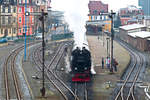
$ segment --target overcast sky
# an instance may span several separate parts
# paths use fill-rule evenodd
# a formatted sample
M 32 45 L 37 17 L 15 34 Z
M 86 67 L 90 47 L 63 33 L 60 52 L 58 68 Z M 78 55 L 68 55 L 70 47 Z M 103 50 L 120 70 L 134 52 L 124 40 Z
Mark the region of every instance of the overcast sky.
M 138 6 L 138 0 L 102 0 L 102 2 L 107 3 L 109 6 L 109 10 L 115 10 L 116 11 L 120 8 L 127 7 L 129 5 L 133 5 Z
M 51 5 L 52 9 L 55 9 L 60 11 L 64 11 L 65 13 L 65 18 L 66 20 L 69 24 L 71 30 L 75 32 L 75 38 L 84 37 L 81 35 L 85 33 L 85 23 L 88 18 L 88 6 L 89 0 L 51 0 Z M 109 6 L 109 10 L 113 10 L 116 11 L 120 8 L 126 7 L 128 5 L 136 5 L 137 7 L 138 3 L 138 0 L 100 0 L 103 2 L 108 4 Z

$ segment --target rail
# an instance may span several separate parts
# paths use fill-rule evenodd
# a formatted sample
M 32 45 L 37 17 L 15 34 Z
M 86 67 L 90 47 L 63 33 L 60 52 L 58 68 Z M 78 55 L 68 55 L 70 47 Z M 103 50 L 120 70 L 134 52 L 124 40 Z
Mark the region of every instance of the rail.
M 65 93 L 61 90 L 62 88 L 63 87 L 67 89 L 76 99 L 77 97 L 77 100 L 79 100 L 78 98 L 68 86 L 58 77 L 54 71 L 52 71 L 58 64 L 60 60 L 61 59 L 64 52 L 65 47 L 69 44 L 65 45 L 67 44 L 61 44 L 58 49 L 56 53 L 50 62 L 49 65 L 45 65 L 46 71 L 46 75 L 48 79 L 56 88 L 61 94 L 65 100 L 68 100 L 68 98 Z M 41 66 L 42 60 L 40 59 L 41 57 L 39 56 L 41 55 L 37 53 L 41 50 L 37 51 L 39 50 L 36 49 L 33 56 L 34 60 L 38 66 L 41 71 L 42 67 L 41 69 L 42 64 Z M 52 76 L 56 79 L 54 80 L 51 79 Z M 35 59 L 37 58 L 38 60 Z
M 127 96 L 127 99 L 125 100 L 129 100 L 129 98 L 133 98 L 131 99 L 135 100 L 134 93 L 133 94 L 134 90 L 134 87 L 138 78 L 138 77 L 140 73 L 140 71 L 142 67 L 143 63 L 141 62 L 143 62 L 141 57 L 137 54 L 132 51 L 132 50 L 128 48 L 128 51 L 133 55 L 134 59 L 136 59 L 132 68 L 126 78 L 123 85 L 121 87 L 118 93 L 117 92 L 117 97 L 116 95 L 115 100 L 118 100 L 119 96 L 121 96 L 121 99 L 124 100 L 124 94 L 123 90 L 125 87 L 125 86 L 127 83 L 129 79 L 132 74 L 132 73 L 137 66 L 137 59 L 139 58 L 140 63 L 140 67 L 138 67 L 137 72 L 134 77 L 134 79 L 131 86 Z M 127 50 L 127 48 L 124 44 L 120 43 L 120 44 L 126 48 Z

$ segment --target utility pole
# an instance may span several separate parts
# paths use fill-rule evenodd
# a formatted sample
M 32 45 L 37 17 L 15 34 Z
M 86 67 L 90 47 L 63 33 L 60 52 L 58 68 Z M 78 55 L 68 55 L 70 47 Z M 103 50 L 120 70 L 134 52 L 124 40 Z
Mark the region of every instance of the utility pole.
M 114 13 L 111 9 L 111 12 L 109 16 L 111 19 L 111 61 L 110 72 L 113 73 L 113 44 L 114 36 L 113 23 L 113 16 L 117 13 Z
M 44 60 L 45 62 L 44 55 L 44 49 L 45 45 L 44 38 L 44 16 L 48 15 L 48 13 L 45 13 L 43 9 L 42 10 L 42 14 L 40 18 L 39 19 L 42 23 L 42 61 L 43 59 L 42 66 L 43 64 L 42 73 L 43 81 L 42 82 L 42 86 L 41 90 L 40 90 L 43 97 L 45 96 L 45 91 L 46 93 L 45 86 L 45 79 L 44 75 L 45 67 Z

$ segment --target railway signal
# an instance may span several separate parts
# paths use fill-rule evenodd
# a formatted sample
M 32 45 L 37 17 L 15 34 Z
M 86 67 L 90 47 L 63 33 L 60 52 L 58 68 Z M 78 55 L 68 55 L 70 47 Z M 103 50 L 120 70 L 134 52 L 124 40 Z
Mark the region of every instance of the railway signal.
M 43 27 L 42 34 L 42 59 L 43 61 L 42 66 L 43 64 L 42 75 L 43 79 L 42 84 L 43 85 L 40 91 L 43 97 L 45 96 L 45 91 L 46 93 L 45 87 L 45 83 L 44 85 L 45 81 L 44 74 L 45 69 L 44 66 L 45 68 L 44 60 L 45 62 L 44 55 L 44 49 L 45 45 L 44 40 L 44 19 L 46 15 L 47 17 L 48 13 L 45 13 L 43 9 L 42 8 L 41 17 L 39 19 L 42 23 L 42 29 Z
M 110 72 L 113 73 L 113 44 L 114 36 L 113 23 L 113 18 L 116 13 L 114 13 L 111 9 L 111 12 L 109 16 L 111 19 L 111 61 Z

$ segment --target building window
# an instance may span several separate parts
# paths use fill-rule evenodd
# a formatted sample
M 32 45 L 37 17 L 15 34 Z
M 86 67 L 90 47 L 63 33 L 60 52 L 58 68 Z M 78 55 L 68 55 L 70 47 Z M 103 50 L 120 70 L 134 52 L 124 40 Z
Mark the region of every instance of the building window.
M 9 15 L 8 20 L 8 24 L 12 23 L 11 22 L 11 17 Z
M 22 12 L 22 10 L 23 9 L 19 8 L 19 12 Z
M 25 33 L 25 28 L 23 28 L 23 33 Z
M 97 10 L 94 10 L 93 13 L 94 14 L 96 15 L 97 14 Z
M 21 28 L 19 28 L 19 33 L 21 33 Z
M 19 23 L 21 23 L 21 17 L 19 17 Z
M 102 16 L 100 16 L 100 20 L 102 20 Z
M 5 13 L 5 6 L 3 6 L 2 13 Z
M 93 21 L 93 16 L 91 16 L 91 21 Z
M 97 16 L 97 20 L 100 20 L 100 16 Z
M 15 24 L 16 20 L 15 17 L 13 21 Z
M 20 5 L 22 2 L 22 0 L 19 0 Z
M 5 16 L 3 16 L 2 19 L 2 24 L 5 24 Z
M 8 9 L 8 13 L 11 13 L 11 7 L 9 5 Z
M 104 10 L 101 10 L 101 13 L 104 13 Z
M 27 8 L 27 11 L 30 12 L 30 8 Z
M 13 32 L 15 35 L 16 31 L 16 28 L 14 28 Z
M 16 10 L 16 7 L 14 7 L 13 11 L 15 14 Z
M 97 20 L 97 16 L 95 16 L 95 20 Z
M 11 28 L 9 31 L 9 34 L 11 34 Z
M 34 23 L 34 17 L 32 17 L 32 23 Z
M 1 29 L 1 34 L 3 34 L 3 29 Z
M 103 20 L 106 20 L 106 16 L 102 17 L 105 19 Z

